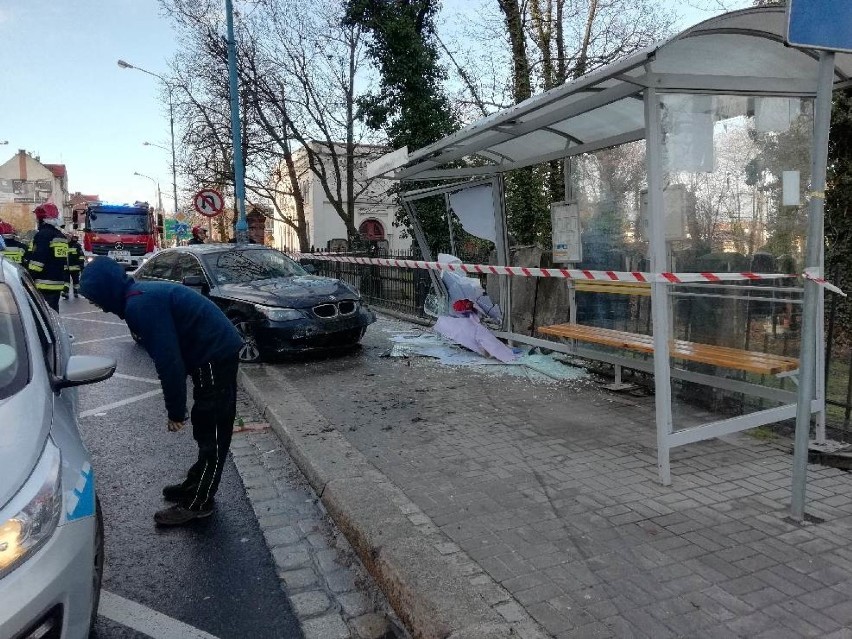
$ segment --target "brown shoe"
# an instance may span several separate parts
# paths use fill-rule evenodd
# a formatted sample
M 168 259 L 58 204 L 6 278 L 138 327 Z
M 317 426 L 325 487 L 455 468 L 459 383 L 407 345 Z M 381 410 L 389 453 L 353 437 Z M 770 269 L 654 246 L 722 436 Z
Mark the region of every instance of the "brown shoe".
M 181 505 L 175 505 L 156 512 L 154 516 L 155 523 L 160 526 L 177 526 L 184 525 L 198 519 L 209 517 L 214 512 L 212 507 L 204 509 L 191 510 Z

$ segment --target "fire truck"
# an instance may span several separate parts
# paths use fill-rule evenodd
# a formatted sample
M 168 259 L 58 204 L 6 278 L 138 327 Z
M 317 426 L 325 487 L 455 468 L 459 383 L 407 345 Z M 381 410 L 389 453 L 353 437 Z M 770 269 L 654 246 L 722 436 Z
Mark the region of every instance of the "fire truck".
M 158 249 L 159 227 L 153 209 L 147 202 L 119 205 L 100 202 L 87 202 L 85 207 L 73 212 L 73 227 L 82 238 L 82 246 L 87 262 L 101 255 L 110 257 L 121 264 L 128 270 L 138 268 Z

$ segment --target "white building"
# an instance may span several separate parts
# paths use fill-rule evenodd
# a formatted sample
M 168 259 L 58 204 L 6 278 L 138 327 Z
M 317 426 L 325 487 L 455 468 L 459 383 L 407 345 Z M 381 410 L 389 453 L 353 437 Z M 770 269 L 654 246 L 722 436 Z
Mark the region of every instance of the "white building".
M 369 163 L 387 152 L 387 147 L 368 145 L 358 145 L 355 178 L 355 226 L 364 238 L 371 240 L 386 240 L 391 253 L 408 248 L 411 242 L 410 238 L 399 239 L 401 228 L 393 226 L 397 206 L 395 196 L 386 193 L 394 184 L 387 179 L 368 181 L 363 172 Z M 307 151 L 303 148 L 294 153 L 294 163 L 303 197 L 309 245 L 319 250 L 335 249 L 336 240 L 347 240 L 346 226 L 327 196 L 319 179 L 309 168 Z M 273 245 L 281 250 L 299 251 L 299 243 L 296 230 L 276 216 L 273 223 Z M 295 219 L 295 198 L 291 195 L 279 195 L 278 205 L 285 216 Z M 334 171 L 327 152 L 321 152 L 322 146 L 317 142 L 313 147 L 324 159 L 329 178 L 333 180 Z M 281 163 L 280 174 L 281 190 L 289 190 L 289 181 L 286 165 Z M 335 184 L 332 180 L 329 188 L 335 193 Z M 337 152 L 342 156 L 345 150 L 341 147 Z

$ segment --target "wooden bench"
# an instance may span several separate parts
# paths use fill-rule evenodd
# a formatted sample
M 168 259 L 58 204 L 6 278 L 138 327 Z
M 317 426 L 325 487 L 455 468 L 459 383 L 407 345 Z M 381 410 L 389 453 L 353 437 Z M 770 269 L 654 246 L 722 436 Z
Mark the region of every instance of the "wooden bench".
M 631 282 L 583 280 L 573 280 L 573 288 L 578 292 L 590 292 L 644 296 L 651 296 L 651 284 L 646 282 Z
M 727 347 L 716 346 L 673 339 L 670 343 L 670 353 L 672 358 L 714 365 L 721 367 L 746 371 L 752 373 L 777 375 L 798 370 L 798 360 L 794 358 Z M 550 336 L 592 343 L 648 354 L 654 354 L 653 336 L 569 323 L 540 327 L 537 332 Z

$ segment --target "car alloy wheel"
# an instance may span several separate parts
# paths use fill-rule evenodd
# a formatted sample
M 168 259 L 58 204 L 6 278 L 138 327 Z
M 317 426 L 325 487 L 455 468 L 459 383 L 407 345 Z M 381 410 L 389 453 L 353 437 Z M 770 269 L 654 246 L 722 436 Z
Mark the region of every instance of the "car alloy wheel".
M 94 629 L 97 619 L 102 584 L 104 565 L 104 528 L 102 512 L 100 502 L 96 498 L 96 528 L 94 544 L 94 567 L 92 583 L 92 606 L 90 626 L 90 632 Z
M 244 319 L 240 317 L 235 317 L 230 319 L 243 340 L 243 344 L 239 352 L 239 361 L 243 363 L 256 363 L 260 361 L 261 355 L 256 338 L 249 323 Z

